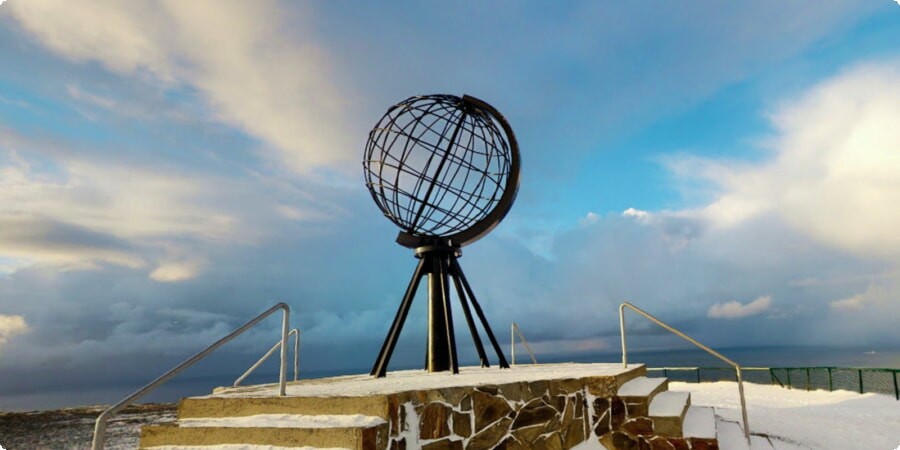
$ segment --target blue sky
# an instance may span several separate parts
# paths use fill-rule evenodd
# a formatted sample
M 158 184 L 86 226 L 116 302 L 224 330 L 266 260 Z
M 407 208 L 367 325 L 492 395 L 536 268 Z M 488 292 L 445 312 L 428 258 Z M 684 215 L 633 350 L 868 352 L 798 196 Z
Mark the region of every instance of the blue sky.
M 125 391 L 282 299 L 292 305 L 304 338 L 304 367 L 328 371 L 370 366 L 416 262 L 410 252 L 393 243 L 397 230 L 380 215 L 365 189 L 360 164 L 368 130 L 390 105 L 413 94 L 471 94 L 492 103 L 509 119 L 519 139 L 523 162 L 520 196 L 504 222 L 490 236 L 465 249 L 462 262 L 496 331 L 516 320 L 541 353 L 603 352 L 616 350 L 616 304 L 627 299 L 714 346 L 833 345 L 897 347 L 900 310 L 900 209 L 900 5 L 891 1 L 774 2 L 569 2 L 551 7 L 536 2 L 359 4 L 352 2 L 131 2 L 124 4 L 9 0 L 0 6 L 0 344 L 0 408 L 42 407 L 83 402 L 113 400 L 93 391 L 115 385 Z M 237 372 L 274 340 L 276 323 L 244 338 L 196 373 Z M 424 303 L 419 299 L 393 359 L 399 367 L 421 362 Z M 677 344 L 647 329 L 634 345 L 657 348 Z M 464 333 L 457 332 L 465 361 L 475 358 Z M 59 395 L 38 395 L 52 386 Z

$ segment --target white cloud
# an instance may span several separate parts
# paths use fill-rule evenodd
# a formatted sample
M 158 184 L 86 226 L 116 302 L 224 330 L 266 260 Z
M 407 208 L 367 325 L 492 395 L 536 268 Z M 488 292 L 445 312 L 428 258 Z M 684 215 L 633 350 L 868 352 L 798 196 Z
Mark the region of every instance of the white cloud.
M 10 4 L 12 14 L 27 31 L 50 50 L 73 61 L 97 61 L 116 73 L 138 76 L 146 81 L 189 85 L 204 94 L 215 118 L 240 128 L 262 140 L 289 167 L 298 172 L 307 172 L 315 167 L 349 161 L 357 148 L 341 127 L 351 110 L 336 84 L 336 72 L 329 57 L 307 36 L 292 36 L 307 28 L 302 14 L 290 14 L 290 22 L 269 3 L 229 1 L 178 1 L 111 3 L 75 3 L 63 0 L 28 0 Z M 95 103 L 104 99 L 70 88 L 71 96 Z M 293 4 L 292 8 L 303 8 L 303 4 Z
M 830 302 L 830 306 L 832 310 L 845 312 L 861 310 L 873 307 L 877 307 L 887 304 L 890 300 L 890 295 L 888 289 L 880 285 L 870 284 L 866 291 L 851 296 L 846 298 Z
M 719 226 L 733 226 L 763 214 L 774 213 L 800 231 L 830 245 L 866 256 L 900 257 L 900 209 L 896 208 L 900 201 L 900 128 L 895 125 L 900 122 L 900 61 L 890 62 L 860 65 L 824 82 L 778 108 L 770 117 L 778 135 L 772 140 L 773 154 L 772 160 L 760 165 L 715 162 L 691 157 L 682 158 L 670 165 L 679 174 L 707 179 L 720 187 L 722 195 L 703 211 Z
M 717 303 L 711 306 L 707 313 L 708 318 L 729 319 L 737 319 L 759 314 L 769 309 L 771 302 L 771 296 L 762 296 L 746 304 L 742 304 L 737 301 L 733 301 L 721 304 Z
M 622 212 L 622 217 L 630 217 L 634 218 L 638 220 L 646 219 L 650 214 L 646 211 L 640 210 L 633 208 L 629 208 Z
M 29 326 L 23 317 L 19 315 L 6 315 L 0 314 L 0 346 L 5 345 L 12 337 L 26 332 L 29 330 Z

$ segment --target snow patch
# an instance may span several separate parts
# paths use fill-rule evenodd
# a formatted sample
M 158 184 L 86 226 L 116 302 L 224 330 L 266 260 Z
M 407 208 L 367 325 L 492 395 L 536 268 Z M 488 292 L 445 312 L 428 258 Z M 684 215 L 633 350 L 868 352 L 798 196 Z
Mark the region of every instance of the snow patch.
M 514 366 L 508 369 L 472 367 L 462 367 L 458 375 L 453 375 L 450 371 L 444 372 L 428 373 L 423 370 L 413 370 L 389 372 L 385 378 L 376 378 L 367 374 L 298 381 L 287 386 L 287 395 L 309 397 L 357 396 L 379 395 L 419 390 L 439 389 L 456 387 L 492 385 L 530 381 L 579 378 L 601 376 L 615 376 L 642 368 L 641 364 L 630 365 L 626 370 L 620 364 L 608 363 L 582 364 L 578 363 L 558 364 Z M 277 384 L 232 388 L 218 388 L 212 395 L 193 398 L 220 398 L 224 397 L 237 398 L 271 397 L 278 396 Z
M 846 391 L 812 391 L 790 390 L 776 386 L 744 383 L 751 434 L 768 436 L 776 450 L 813 449 L 827 450 L 866 449 L 896 449 L 900 444 L 900 403 L 891 396 L 870 393 L 862 394 Z M 692 405 L 715 407 L 715 413 L 723 419 L 738 424 L 742 421 L 737 382 L 694 383 L 670 382 L 669 387 L 671 391 L 691 392 Z M 724 443 L 720 428 L 719 433 L 720 444 Z M 743 433 L 739 432 L 739 441 L 743 442 Z M 724 450 L 730 449 L 722 444 Z
M 379 417 L 360 415 L 312 415 L 278 414 L 260 414 L 248 416 L 215 418 L 189 418 L 177 420 L 178 425 L 182 427 L 237 427 L 260 428 L 366 428 L 376 426 L 387 422 Z
M 301 447 L 286 447 L 262 445 L 232 444 L 222 444 L 218 445 L 186 446 L 162 446 L 146 447 L 146 450 L 194 450 L 198 449 L 207 450 L 350 450 L 345 448 L 325 448 L 305 446 Z

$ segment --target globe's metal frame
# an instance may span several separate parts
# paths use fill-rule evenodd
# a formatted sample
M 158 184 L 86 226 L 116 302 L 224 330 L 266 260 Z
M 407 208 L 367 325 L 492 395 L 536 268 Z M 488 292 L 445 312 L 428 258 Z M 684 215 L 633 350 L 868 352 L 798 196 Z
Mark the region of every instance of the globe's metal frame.
M 402 229 L 396 242 L 413 249 L 419 261 L 394 320 L 371 372 L 373 376 L 383 377 L 421 280 L 428 274 L 428 338 L 425 368 L 430 372 L 451 370 L 458 374 L 458 362 L 450 301 L 450 278 L 453 283 L 482 366 L 490 365 L 469 307 L 470 302 L 495 351 L 501 368 L 509 368 L 508 363 L 457 260 L 461 255 L 461 247 L 480 239 L 494 228 L 510 210 L 518 189 L 520 160 L 518 144 L 510 126 L 502 114 L 486 102 L 470 96 L 431 95 L 411 97 L 390 108 L 370 133 L 363 163 L 367 186 L 376 204 L 389 219 Z
M 502 114 L 486 102 L 470 96 L 431 95 L 411 97 L 390 108 L 370 132 L 363 163 L 367 186 L 374 201 L 386 216 L 402 230 L 397 242 L 412 249 L 436 237 L 445 239 L 459 246 L 468 245 L 490 232 L 510 210 L 518 191 L 520 158 L 514 133 Z M 423 149 L 429 154 L 424 168 L 413 167 L 409 160 Z M 480 167 L 473 159 L 480 156 L 486 160 Z M 391 152 L 397 146 L 402 146 L 399 156 Z M 405 189 L 403 181 L 413 185 L 412 189 Z M 474 181 L 470 176 L 474 173 L 482 176 Z

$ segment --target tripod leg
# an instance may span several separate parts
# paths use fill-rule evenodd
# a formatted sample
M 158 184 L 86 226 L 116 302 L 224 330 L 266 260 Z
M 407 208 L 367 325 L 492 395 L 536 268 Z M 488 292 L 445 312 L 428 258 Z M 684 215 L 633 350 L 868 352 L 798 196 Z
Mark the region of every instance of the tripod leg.
M 499 364 L 501 368 L 509 368 L 509 366 L 496 339 L 470 286 L 459 264 L 456 260 L 452 260 L 451 264 L 458 275 L 472 303 L 473 308 L 474 308 L 497 355 L 499 360 Z
M 450 290 L 448 277 L 449 268 L 449 264 L 444 258 L 440 258 L 438 263 L 439 267 L 443 301 L 444 305 L 444 313 L 446 332 L 450 350 L 450 364 L 454 374 L 458 374 L 459 372 L 457 349 L 455 341 L 455 334 L 453 326 L 451 305 L 450 298 Z
M 420 259 L 413 276 L 387 336 L 386 337 L 375 364 L 369 375 L 380 377 L 386 376 L 387 365 L 390 359 L 398 338 L 407 316 L 412 302 L 415 296 L 419 282 L 423 274 L 425 262 L 424 259 Z
M 485 352 L 483 345 L 471 314 L 467 299 L 459 278 L 459 274 L 454 269 L 451 273 L 460 302 L 462 306 L 464 315 L 472 336 L 472 338 L 480 359 L 481 367 L 490 367 L 490 364 Z

